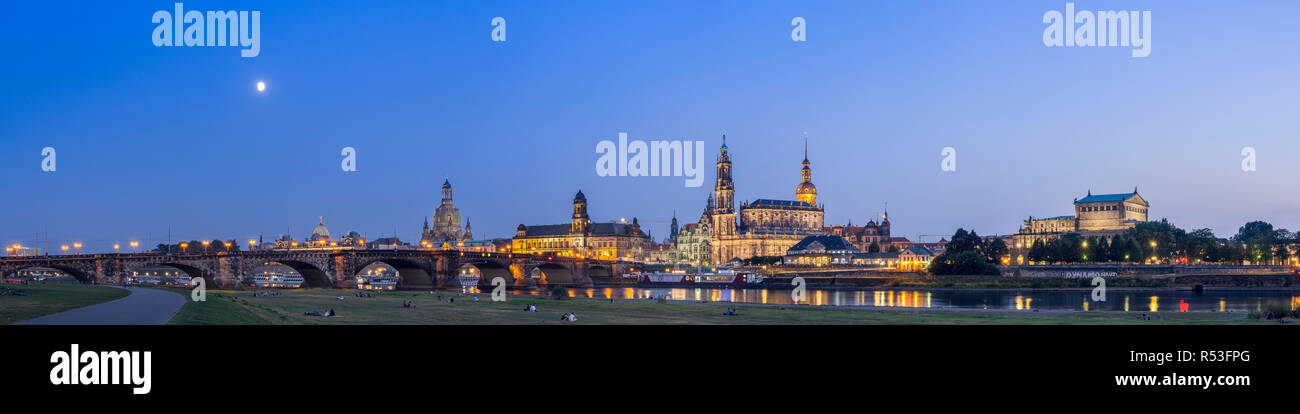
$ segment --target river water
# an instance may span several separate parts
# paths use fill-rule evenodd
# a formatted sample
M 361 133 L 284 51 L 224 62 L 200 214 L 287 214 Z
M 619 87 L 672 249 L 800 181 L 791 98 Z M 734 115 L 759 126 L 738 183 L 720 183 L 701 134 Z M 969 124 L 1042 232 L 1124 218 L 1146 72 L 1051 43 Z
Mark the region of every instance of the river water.
M 1171 312 L 1185 311 L 1196 312 L 1254 312 L 1276 304 L 1295 310 L 1300 306 L 1300 290 L 1208 290 L 1202 293 L 1181 289 L 1109 289 L 1104 301 L 1092 301 L 1090 290 L 1025 290 L 1003 289 L 994 290 L 950 289 L 919 290 L 915 289 L 881 289 L 839 290 L 807 289 L 805 298 L 798 303 L 816 306 L 866 306 L 908 308 L 923 308 L 1000 309 L 1005 310 Z M 719 302 L 787 305 L 795 304 L 790 289 L 666 288 L 617 287 L 567 289 L 570 297 L 601 299 L 644 299 L 665 298 L 672 301 Z M 511 294 L 546 295 L 547 291 L 539 289 L 510 289 Z

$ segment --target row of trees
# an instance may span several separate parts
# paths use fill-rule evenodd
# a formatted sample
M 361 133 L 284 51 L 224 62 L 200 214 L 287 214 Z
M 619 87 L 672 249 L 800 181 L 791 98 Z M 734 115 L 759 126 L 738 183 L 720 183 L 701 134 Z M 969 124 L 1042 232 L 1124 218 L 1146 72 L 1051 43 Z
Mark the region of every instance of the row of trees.
M 157 245 L 154 252 L 170 253 L 200 253 L 205 251 L 203 241 L 195 240 L 187 242 L 180 242 L 170 245 L 163 243 Z M 219 240 L 215 239 L 208 242 L 210 244 L 206 247 L 206 252 L 237 252 L 241 250 L 240 244 L 232 240 Z M 229 242 L 230 248 L 226 247 Z
M 1236 235 L 1226 239 L 1217 238 L 1210 229 L 1199 229 L 1189 232 L 1178 228 L 1165 221 L 1139 223 L 1133 228 L 1113 237 L 1083 237 L 1076 233 L 1069 233 L 1048 242 L 1036 241 L 1029 249 L 1026 259 L 1036 262 L 1059 263 L 1093 263 L 1098 262 L 1141 263 L 1145 262 L 1214 263 L 1284 263 L 1292 257 L 1292 248 L 1297 244 L 1296 235 L 1285 229 L 1275 229 L 1271 224 L 1261 221 L 1252 221 L 1241 227 Z

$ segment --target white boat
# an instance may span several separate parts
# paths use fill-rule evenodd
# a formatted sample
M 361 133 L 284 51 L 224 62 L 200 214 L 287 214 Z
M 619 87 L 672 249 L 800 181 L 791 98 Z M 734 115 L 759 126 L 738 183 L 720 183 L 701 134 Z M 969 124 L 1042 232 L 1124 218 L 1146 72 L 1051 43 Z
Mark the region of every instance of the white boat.
M 716 272 L 696 273 L 692 274 L 684 270 L 673 270 L 666 272 L 648 272 L 626 275 L 625 276 L 638 278 L 638 284 L 647 285 L 676 285 L 699 286 L 722 286 L 727 285 L 731 286 L 742 285 L 747 286 L 758 285 L 764 280 L 764 276 L 746 271 L 737 271 L 729 269 L 720 269 Z
M 368 290 L 386 290 L 390 291 L 395 289 L 397 282 L 397 276 L 380 275 L 382 276 L 357 277 L 357 289 Z
M 302 286 L 304 281 L 303 277 L 299 274 L 295 274 L 275 272 L 263 272 L 262 274 L 254 275 L 253 280 L 254 286 L 261 288 L 298 288 Z

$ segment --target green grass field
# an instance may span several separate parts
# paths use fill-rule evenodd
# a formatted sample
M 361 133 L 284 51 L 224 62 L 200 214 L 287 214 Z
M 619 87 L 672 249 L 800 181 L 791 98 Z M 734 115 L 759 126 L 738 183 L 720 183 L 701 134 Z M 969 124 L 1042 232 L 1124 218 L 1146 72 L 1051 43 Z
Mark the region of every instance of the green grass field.
M 42 284 L 38 283 L 27 285 L 0 284 L 0 287 L 24 291 L 27 296 L 0 295 L 0 324 L 10 324 L 42 316 L 110 301 L 127 296 L 130 292 L 124 289 L 102 286 L 83 285 L 73 282 L 53 282 Z
M 1042 312 L 879 309 L 849 309 L 828 307 L 741 305 L 637 301 L 607 301 L 580 299 L 559 300 L 546 298 L 511 296 L 507 302 L 491 302 L 488 295 L 482 295 L 477 303 L 469 296 L 442 293 L 443 298 L 454 297 L 454 302 L 440 302 L 435 294 L 411 292 L 387 292 L 373 298 L 357 298 L 352 290 L 283 290 L 281 296 L 253 296 L 248 291 L 209 291 L 206 302 L 188 302 L 169 323 L 210 325 L 271 324 L 341 325 L 346 324 L 501 324 L 524 325 L 597 324 L 641 324 L 664 325 L 711 324 L 801 325 L 814 324 L 1024 324 L 1043 325 L 1104 324 L 1162 325 L 1171 324 L 1278 324 L 1274 321 L 1251 320 L 1238 313 L 1160 313 L 1167 319 L 1137 320 L 1138 312 Z M 305 312 L 323 312 L 332 308 L 338 317 L 304 316 Z M 578 314 L 577 323 L 560 321 L 561 315 L 570 312 Z M 739 316 L 723 316 L 723 310 L 730 306 L 737 308 Z M 527 303 L 537 305 L 538 313 L 523 311 Z M 402 301 L 413 301 L 416 307 L 402 308 Z

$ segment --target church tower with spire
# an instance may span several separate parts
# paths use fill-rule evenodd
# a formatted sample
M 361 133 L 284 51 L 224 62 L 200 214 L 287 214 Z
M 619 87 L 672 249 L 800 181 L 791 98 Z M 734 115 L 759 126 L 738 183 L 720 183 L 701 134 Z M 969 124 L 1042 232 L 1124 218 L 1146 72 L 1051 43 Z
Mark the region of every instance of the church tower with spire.
M 724 131 L 722 138 L 722 142 L 716 164 L 716 178 L 713 201 L 713 221 L 712 226 L 714 234 L 718 236 L 728 236 L 736 233 L 736 220 L 734 195 L 735 191 L 732 176 L 732 164 L 726 143 L 726 135 Z
M 811 173 L 810 162 L 808 158 L 808 139 L 806 131 L 804 135 L 805 140 L 804 157 L 802 164 L 801 175 L 801 183 L 796 186 L 796 200 L 801 201 L 813 206 L 816 206 L 817 191 L 815 186 L 811 181 Z

